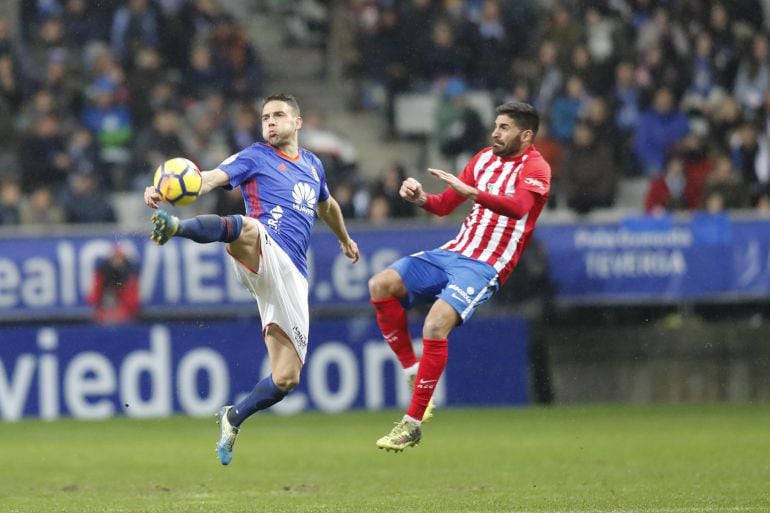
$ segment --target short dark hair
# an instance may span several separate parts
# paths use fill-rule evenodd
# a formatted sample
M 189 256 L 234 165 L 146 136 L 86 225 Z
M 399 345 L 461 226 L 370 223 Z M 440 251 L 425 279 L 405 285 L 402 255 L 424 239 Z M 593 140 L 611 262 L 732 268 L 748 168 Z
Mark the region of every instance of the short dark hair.
M 268 103 L 272 101 L 279 101 L 287 103 L 291 108 L 295 110 L 297 116 L 301 115 L 300 114 L 300 109 L 298 103 L 296 99 L 292 94 L 284 93 L 279 93 L 268 96 L 263 102 L 262 109 Z
M 535 136 L 538 132 L 540 121 L 539 115 L 533 106 L 527 103 L 513 101 L 499 105 L 496 109 L 497 115 L 505 114 L 513 119 L 517 127 L 523 130 L 531 130 Z

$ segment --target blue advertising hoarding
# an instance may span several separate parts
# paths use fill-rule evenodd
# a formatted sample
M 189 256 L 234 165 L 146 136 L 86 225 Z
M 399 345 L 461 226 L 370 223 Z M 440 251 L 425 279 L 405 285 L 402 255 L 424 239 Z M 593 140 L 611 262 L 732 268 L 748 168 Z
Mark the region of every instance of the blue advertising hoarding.
M 138 417 L 162 417 L 177 413 L 195 416 L 211 415 L 222 405 L 231 403 L 252 389 L 255 383 L 270 371 L 258 320 L 116 325 L 0 326 L 0 421 L 14 421 L 24 417 L 99 419 L 119 415 Z M 270 411 L 287 414 L 313 409 L 328 412 L 362 409 L 405 408 L 411 396 L 394 355 L 379 333 L 371 316 L 341 320 L 318 320 L 311 324 L 311 340 L 300 386 Z M 435 394 L 439 405 L 455 406 L 524 404 L 527 400 L 526 323 L 518 317 L 488 318 L 478 316 L 470 325 L 457 328 L 451 338 L 448 365 Z M 420 333 L 420 325 L 413 324 L 411 333 Z
M 557 301 L 583 303 L 699 300 L 766 297 L 770 292 L 770 220 L 731 220 L 726 217 L 702 214 L 683 219 L 642 217 L 601 224 L 541 224 L 534 233 L 547 250 Z M 88 316 L 89 309 L 85 301 L 92 283 L 94 266 L 119 242 L 141 263 L 140 292 L 144 311 L 157 317 L 181 311 L 191 313 L 252 313 L 255 304 L 231 271 L 231 261 L 222 244 L 199 244 L 186 240 L 173 239 L 161 248 L 143 236 L 107 234 L 0 238 L 0 320 L 13 320 Z M 403 255 L 438 246 L 456 236 L 456 228 L 416 227 L 353 231 L 363 257 L 353 266 L 341 253 L 332 233 L 321 230 L 314 232 L 309 259 L 311 308 L 368 308 L 367 279 Z

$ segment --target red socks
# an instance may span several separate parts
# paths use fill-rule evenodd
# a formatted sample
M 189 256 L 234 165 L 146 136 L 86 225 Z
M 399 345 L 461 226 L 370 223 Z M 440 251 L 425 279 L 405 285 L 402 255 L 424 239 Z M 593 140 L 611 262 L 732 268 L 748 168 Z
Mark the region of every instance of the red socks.
M 375 309 L 377 322 L 385 340 L 390 346 L 396 355 L 403 368 L 406 369 L 417 363 L 417 360 L 409 333 L 407 319 L 405 310 L 397 299 L 392 297 L 381 299 L 372 299 L 371 302 Z
M 442 339 L 423 339 L 423 350 L 415 382 L 415 386 L 411 403 L 407 411 L 407 415 L 412 418 L 418 420 L 422 420 L 424 413 L 433 394 L 438 381 L 442 374 L 446 365 L 448 353 L 448 349 L 447 338 Z

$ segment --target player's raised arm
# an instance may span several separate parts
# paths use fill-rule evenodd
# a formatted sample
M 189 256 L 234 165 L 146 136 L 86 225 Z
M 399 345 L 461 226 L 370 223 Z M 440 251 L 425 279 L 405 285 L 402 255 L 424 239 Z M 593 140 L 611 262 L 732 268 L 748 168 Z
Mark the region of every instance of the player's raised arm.
M 218 168 L 208 171 L 202 171 L 202 185 L 200 193 L 202 195 L 218 187 L 222 187 L 228 185 L 229 181 L 229 175 L 224 171 Z
M 202 181 L 201 188 L 198 195 L 204 194 L 218 187 L 224 186 L 229 183 L 229 176 L 222 170 L 217 168 L 213 170 L 201 172 Z M 145 188 L 144 195 L 144 200 L 147 205 L 154 209 L 158 208 L 158 201 L 163 201 L 163 198 L 154 185 L 150 185 Z

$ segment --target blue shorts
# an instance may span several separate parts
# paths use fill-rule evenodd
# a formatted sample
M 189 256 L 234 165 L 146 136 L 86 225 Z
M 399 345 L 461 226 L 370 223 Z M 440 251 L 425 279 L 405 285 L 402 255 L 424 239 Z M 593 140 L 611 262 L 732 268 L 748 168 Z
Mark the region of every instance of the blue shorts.
M 458 313 L 463 323 L 469 318 L 478 306 L 488 300 L 499 287 L 497 272 L 491 265 L 464 256 L 457 253 L 441 249 L 435 249 L 430 251 L 420 252 L 400 259 L 390 266 L 401 276 L 409 295 L 401 302 L 406 308 L 420 302 L 428 302 L 438 299 L 442 299 L 451 305 Z

